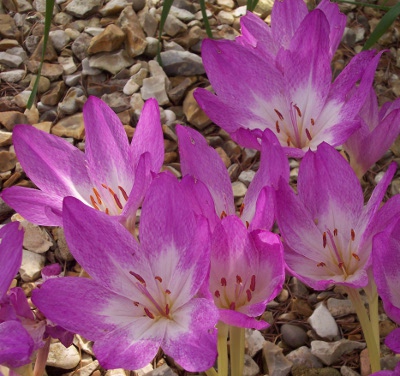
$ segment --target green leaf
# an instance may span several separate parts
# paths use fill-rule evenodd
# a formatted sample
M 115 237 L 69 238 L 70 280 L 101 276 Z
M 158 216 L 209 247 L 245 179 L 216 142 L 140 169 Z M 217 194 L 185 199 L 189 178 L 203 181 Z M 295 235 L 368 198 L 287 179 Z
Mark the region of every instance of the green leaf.
M 171 7 L 173 3 L 173 0 L 164 0 L 163 7 L 161 15 L 159 33 L 159 43 L 157 53 L 157 58 L 158 62 L 162 67 L 161 54 L 160 56 L 161 51 L 162 37 L 163 29 L 168 15 L 170 11 Z
M 247 0 L 247 10 L 253 12 L 257 5 L 259 0 Z
M 396 19 L 400 13 L 400 3 L 398 3 L 390 9 L 382 18 L 373 31 L 363 47 L 363 50 L 367 50 L 371 48 L 388 29 Z
M 30 109 L 33 103 L 36 96 L 37 91 L 41 74 L 43 64 L 50 31 L 51 23 L 55 0 L 46 0 L 45 23 L 43 40 L 42 53 L 41 59 L 36 78 L 32 91 L 27 104 L 27 108 Z

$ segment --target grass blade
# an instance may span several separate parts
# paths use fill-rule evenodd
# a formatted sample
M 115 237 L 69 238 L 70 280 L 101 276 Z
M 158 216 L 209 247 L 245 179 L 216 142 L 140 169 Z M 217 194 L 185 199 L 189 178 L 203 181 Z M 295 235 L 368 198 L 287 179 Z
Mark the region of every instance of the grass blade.
M 211 30 L 206 12 L 205 0 L 199 0 L 200 5 L 202 14 L 203 20 L 207 35 L 210 39 L 213 39 L 212 31 Z
M 363 50 L 367 50 L 371 48 L 388 29 L 400 14 L 400 3 L 398 3 L 390 9 L 382 18 L 373 31 L 363 47 Z
M 43 40 L 42 53 L 41 59 L 36 78 L 32 91 L 27 104 L 27 108 L 30 109 L 35 99 L 38 87 L 45 55 L 51 24 L 52 17 L 55 1 L 56 0 L 46 0 L 45 23 Z
M 162 65 L 161 57 L 160 52 L 161 54 L 162 35 L 164 26 L 169 13 L 172 5 L 173 4 L 173 0 L 164 0 L 163 7 L 160 20 L 159 37 L 159 41 L 157 53 L 157 60 L 161 67 Z
M 259 0 L 247 0 L 247 9 L 248 11 L 252 11 L 253 12 L 257 5 Z

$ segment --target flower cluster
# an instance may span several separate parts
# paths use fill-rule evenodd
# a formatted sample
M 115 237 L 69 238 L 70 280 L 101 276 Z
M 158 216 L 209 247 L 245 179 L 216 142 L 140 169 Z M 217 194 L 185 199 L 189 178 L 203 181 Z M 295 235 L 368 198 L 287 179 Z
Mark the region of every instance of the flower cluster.
M 370 353 L 372 370 L 379 371 L 379 333 L 376 328 L 378 292 L 390 317 L 400 325 L 400 296 L 396 287 L 400 277 L 400 202 L 398 194 L 382 205 L 387 188 L 396 172 L 396 163 L 390 165 L 366 204 L 359 179 L 386 151 L 400 131 L 400 101 L 386 104 L 380 109 L 372 85 L 380 54 L 372 51 L 358 53 L 333 82 L 330 64 L 343 34 L 346 18 L 334 3 L 324 0 L 310 13 L 302 0 L 285 0 L 274 2 L 271 27 L 250 12 L 241 18 L 242 35 L 232 41 L 204 40 L 202 50 L 203 61 L 215 94 L 200 88 L 195 93 L 196 100 L 212 120 L 227 131 L 239 144 L 260 150 L 259 166 L 240 207 L 236 207 L 229 173 L 218 154 L 200 133 L 188 127 L 177 125 L 182 180 L 161 169 L 164 157 L 164 141 L 158 105 L 154 98 L 146 102 L 130 145 L 123 126 L 112 110 L 96 97 L 89 97 L 83 109 L 86 135 L 85 153 L 59 138 L 26 125 L 16 125 L 13 135 L 15 149 L 22 166 L 38 189 L 11 187 L 2 192 L 1 197 L 26 219 L 38 225 L 63 227 L 70 252 L 90 277 L 63 277 L 59 266 L 51 265 L 42 270 L 43 282 L 32 291 L 33 313 L 21 288 L 9 288 L 21 264 L 23 233 L 16 222 L 0 228 L 0 266 L 3 277 L 0 281 L 0 364 L 14 370 L 31 363 L 36 354 L 35 375 L 43 371 L 51 336 L 68 346 L 75 332 L 94 342 L 93 351 L 104 368 L 138 369 L 148 364 L 161 349 L 187 371 L 217 373 L 212 367 L 218 360 L 218 376 L 228 375 L 227 339 L 229 335 L 232 375 L 242 375 L 245 328 L 265 329 L 269 324 L 260 318 L 269 302 L 281 291 L 286 271 L 317 291 L 341 284 L 355 305 Z M 300 159 L 296 194 L 290 185 L 288 156 Z M 400 353 L 399 330 L 387 337 L 387 345 Z M 365 311 L 358 289 L 364 289 L 369 303 L 369 313 Z M 349 157 L 350 163 L 334 148 L 342 145 Z

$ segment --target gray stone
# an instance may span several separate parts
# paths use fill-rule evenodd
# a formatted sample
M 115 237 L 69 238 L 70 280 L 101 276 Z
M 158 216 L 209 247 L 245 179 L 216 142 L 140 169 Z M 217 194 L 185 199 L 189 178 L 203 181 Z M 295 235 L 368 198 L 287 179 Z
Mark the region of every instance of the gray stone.
M 177 372 L 176 374 L 167 364 L 163 364 L 161 367 L 157 367 L 157 368 L 145 374 L 145 376 L 177 376 Z
M 234 196 L 234 198 L 239 198 L 244 197 L 247 191 L 247 188 L 245 184 L 239 181 L 236 181 L 232 183 L 232 187 Z
M 143 80 L 143 85 L 141 89 L 141 94 L 144 101 L 150 98 L 156 98 L 160 106 L 169 104 L 169 100 L 166 87 L 165 78 L 160 76 L 156 76 L 154 77 L 150 77 Z
M 99 10 L 103 4 L 103 0 L 73 0 L 66 6 L 65 11 L 68 13 L 78 18 L 83 18 L 98 11 L 100 11 Z
M 263 359 L 265 363 L 265 367 L 268 371 L 269 376 L 287 376 L 290 371 L 292 366 L 292 362 L 290 361 L 284 356 L 281 348 L 268 341 L 263 345 Z
M 22 64 L 23 60 L 21 57 L 13 55 L 7 52 L 3 52 L 0 52 L 0 64 L 3 64 L 9 66 L 7 67 L 15 68 L 19 67 Z
M 293 363 L 293 365 L 302 365 L 311 368 L 319 368 L 323 367 L 323 365 L 319 360 L 317 357 L 312 354 L 310 349 L 306 346 L 302 346 L 292 351 L 288 354 L 286 356 L 287 359 Z
M 115 15 L 121 12 L 124 8 L 132 3 L 132 1 L 124 0 L 110 0 L 99 12 L 103 17 Z
M 77 67 L 72 56 L 65 57 L 63 56 L 59 56 L 58 59 L 59 64 L 62 66 L 64 75 L 69 75 L 74 73 L 77 71 Z
M 41 269 L 45 266 L 46 256 L 32 252 L 24 249 L 23 251 L 22 262 L 19 272 L 20 272 L 21 278 L 24 282 L 32 282 L 36 280 L 40 277 Z
M 146 41 L 147 43 L 146 48 L 144 52 L 145 55 L 149 57 L 154 58 L 157 54 L 160 43 L 157 38 L 151 37 L 146 37 Z
M 235 20 L 235 18 L 231 12 L 227 12 L 223 10 L 221 10 L 218 14 L 218 20 L 223 24 L 228 25 L 232 25 Z
M 94 76 L 99 74 L 102 72 L 101 69 L 93 68 L 90 66 L 88 58 L 84 58 L 82 61 L 82 74 L 85 75 Z
M 308 338 L 307 334 L 305 330 L 299 326 L 290 324 L 283 324 L 280 329 L 282 336 L 283 339 L 286 344 L 292 348 L 298 348 L 306 344 L 308 340 Z
M 60 51 L 67 46 L 71 39 L 69 35 L 63 30 L 53 30 L 55 31 L 50 31 L 49 36 L 52 42 L 54 48 L 58 51 Z
M 188 22 L 193 20 L 195 19 L 195 15 L 189 11 L 184 9 L 179 8 L 175 6 L 171 6 L 170 13 L 180 20 L 184 22 Z
M 22 221 L 21 223 L 24 229 L 23 247 L 28 250 L 39 254 L 47 252 L 53 244 L 53 243 L 49 235 L 43 228 L 31 223 L 27 221 Z
M 187 51 L 165 51 L 161 53 L 161 57 L 163 64 L 163 68 L 167 75 L 172 76 L 187 76 L 200 75 L 205 73 L 201 58 L 197 55 Z
M 238 179 L 248 187 L 252 181 L 255 175 L 255 172 L 252 170 L 245 170 L 247 171 L 242 171 L 239 176 Z
M 71 369 L 76 367 L 79 363 L 81 358 L 79 353 L 75 346 L 71 345 L 68 349 L 59 342 L 55 343 L 51 343 L 46 365 L 63 369 Z
M 102 53 L 89 57 L 89 64 L 91 68 L 96 68 L 106 70 L 112 74 L 116 74 L 121 71 L 121 70 L 130 66 L 134 63 L 133 59 L 129 56 L 125 50 L 121 50 L 117 52 Z
M 361 343 L 344 339 L 334 342 L 328 342 L 316 340 L 311 342 L 311 350 L 312 354 L 319 358 L 325 365 L 329 365 L 333 364 L 339 360 L 342 355 L 350 352 L 354 350 L 364 349 L 366 347 L 365 343 Z
M 75 56 L 81 61 L 88 56 L 88 52 L 87 51 L 90 44 L 90 42 L 92 38 L 89 34 L 85 33 L 81 33 L 74 41 L 72 44 L 71 48 Z
M 108 106 L 114 110 L 114 112 L 119 113 L 129 109 L 130 107 L 130 98 L 122 93 L 120 92 L 115 92 L 108 94 L 104 94 L 101 98 Z
M 327 308 L 334 318 L 335 317 L 343 316 L 356 313 L 355 309 L 351 301 L 347 299 L 343 299 L 329 298 L 327 301 Z
M 186 24 L 181 21 L 176 17 L 172 14 L 168 14 L 167 18 L 165 22 L 163 32 L 167 34 L 172 37 L 177 35 L 177 34 L 185 32 L 187 28 Z
M 340 368 L 340 372 L 342 376 L 360 376 L 360 374 L 349 367 L 344 365 Z
M 263 346 L 266 341 L 260 331 L 256 330 L 249 329 L 245 329 L 245 339 L 247 343 L 247 353 L 252 357 L 254 357 L 258 351 L 262 350 Z
M 243 376 L 255 376 L 259 375 L 260 371 L 260 369 L 256 362 L 254 361 L 250 355 L 246 354 L 244 356 L 244 363 L 243 372 Z
M 0 73 L 0 79 L 6 82 L 11 83 L 16 83 L 22 80 L 26 73 L 25 70 L 19 69 L 16 70 L 6 71 Z
M 308 321 L 312 327 L 319 337 L 326 339 L 331 340 L 335 339 L 339 334 L 339 330 L 335 320 L 329 311 L 323 303 L 319 303 L 313 313 L 309 318 Z
M 86 97 L 82 89 L 78 87 L 71 87 L 67 92 L 62 102 L 58 103 L 58 109 L 62 114 L 67 115 L 72 115 L 82 108 L 85 101 L 86 101 Z

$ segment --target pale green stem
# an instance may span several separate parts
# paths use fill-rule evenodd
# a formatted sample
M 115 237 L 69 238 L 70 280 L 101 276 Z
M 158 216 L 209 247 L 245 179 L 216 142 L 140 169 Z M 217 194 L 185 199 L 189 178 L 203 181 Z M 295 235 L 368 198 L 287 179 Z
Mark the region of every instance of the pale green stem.
M 375 339 L 372 326 L 366 309 L 359 293 L 357 289 L 350 288 L 346 288 L 347 293 L 355 308 L 366 342 L 368 350 L 371 366 L 372 373 L 380 371 L 380 348 Z
M 30 362 L 29 364 L 27 364 L 18 368 L 13 369 L 14 372 L 22 376 L 33 376 L 33 372 L 32 365 Z
M 244 359 L 245 337 L 245 333 L 244 328 L 233 326 L 229 326 L 230 340 L 230 358 L 231 372 L 231 376 L 243 376 Z
M 38 350 L 35 365 L 34 367 L 33 376 L 43 376 L 45 373 L 45 369 L 48 357 L 50 347 L 50 343 L 51 337 L 48 337 L 45 341 L 45 345 L 41 348 Z
M 365 292 L 368 299 L 369 309 L 369 314 L 373 332 L 374 337 L 379 349 L 380 343 L 379 323 L 378 300 L 378 296 L 377 287 L 373 277 L 372 272 L 369 275 L 369 283 L 364 289 Z
M 218 367 L 218 376 L 228 376 L 228 352 L 227 345 L 228 329 L 228 325 L 220 321 L 217 325 L 218 331 L 218 342 L 217 346 L 218 354 L 218 361 L 217 359 Z
M 212 366 L 211 368 L 205 371 L 204 373 L 208 376 L 218 376 L 218 374 L 214 368 Z

